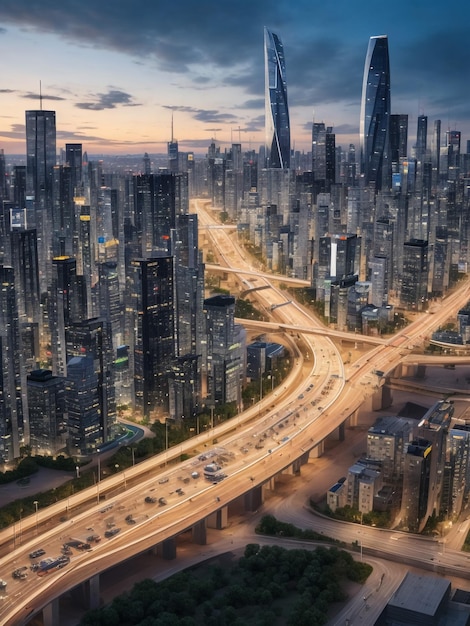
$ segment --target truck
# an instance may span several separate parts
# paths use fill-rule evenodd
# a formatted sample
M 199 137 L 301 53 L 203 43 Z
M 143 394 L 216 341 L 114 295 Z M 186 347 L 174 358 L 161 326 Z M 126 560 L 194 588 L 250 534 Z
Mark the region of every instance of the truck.
M 66 555 L 62 555 L 58 557 L 50 557 L 41 561 L 37 570 L 37 575 L 41 577 L 49 574 L 53 572 L 66 566 L 70 562 L 70 558 Z

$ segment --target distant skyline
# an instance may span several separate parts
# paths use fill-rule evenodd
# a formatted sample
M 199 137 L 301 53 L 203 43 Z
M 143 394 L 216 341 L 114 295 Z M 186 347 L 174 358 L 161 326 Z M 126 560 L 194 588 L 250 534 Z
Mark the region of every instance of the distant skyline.
M 284 46 L 293 149 L 310 151 L 312 119 L 334 127 L 337 145 L 359 144 L 358 135 L 363 68 L 370 36 L 388 34 L 390 57 L 392 113 L 409 114 L 409 148 L 415 143 L 417 115 L 424 114 L 431 120 L 441 119 L 443 134 L 448 129 L 461 130 L 463 142 L 470 138 L 470 50 L 467 37 L 470 7 L 459 0 L 397 0 L 382 6 L 371 0 L 358 3 L 345 0 L 327 3 L 316 0 L 240 0 L 235 3 L 207 0 L 199 3 L 189 0 L 167 3 L 139 0 L 123 3 L 112 0 L 2 0 L 0 7 L 0 51 L 3 61 L 0 88 L 0 147 L 8 154 L 25 155 L 25 110 L 40 109 L 39 88 L 42 84 L 43 108 L 57 111 L 57 148 L 69 143 L 80 142 L 89 154 L 123 154 L 164 153 L 171 136 L 171 113 L 174 117 L 174 135 L 182 151 L 205 153 L 212 138 L 223 148 L 240 140 L 245 150 L 264 145 L 264 75 L 263 30 L 265 26 L 280 36 Z

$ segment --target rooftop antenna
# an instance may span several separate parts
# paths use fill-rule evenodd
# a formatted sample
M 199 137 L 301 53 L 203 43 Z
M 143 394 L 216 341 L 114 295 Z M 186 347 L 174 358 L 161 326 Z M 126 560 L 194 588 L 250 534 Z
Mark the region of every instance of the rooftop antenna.
M 173 119 L 174 113 L 172 109 L 171 124 L 171 143 L 173 143 L 174 139 L 174 130 Z
M 42 110 L 42 86 L 41 81 L 40 79 L 40 83 L 39 87 L 40 87 L 39 91 L 40 107 L 41 112 Z

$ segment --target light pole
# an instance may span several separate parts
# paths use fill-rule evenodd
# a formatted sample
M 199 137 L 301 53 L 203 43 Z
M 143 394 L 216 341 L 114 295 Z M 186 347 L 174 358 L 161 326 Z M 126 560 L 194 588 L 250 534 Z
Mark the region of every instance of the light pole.
M 98 470 L 97 489 L 97 503 L 101 502 L 100 501 L 100 483 L 101 473 L 100 458 L 98 455 Z
M 80 478 L 80 468 L 77 464 L 76 467 L 76 478 Z
M 38 505 L 39 503 L 36 499 L 33 503 L 35 507 L 36 526 L 36 535 L 38 535 Z

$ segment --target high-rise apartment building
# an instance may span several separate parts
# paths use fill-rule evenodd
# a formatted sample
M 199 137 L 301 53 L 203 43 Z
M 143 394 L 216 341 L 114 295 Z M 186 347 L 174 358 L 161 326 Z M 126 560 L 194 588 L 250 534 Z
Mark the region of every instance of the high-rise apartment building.
M 288 105 L 285 61 L 283 45 L 279 36 L 264 28 L 265 70 L 265 115 L 266 137 L 266 162 L 268 168 L 278 168 L 285 169 L 290 167 L 290 125 Z
M 370 37 L 365 63 L 362 90 L 360 125 L 361 161 L 361 169 L 366 185 L 373 185 L 376 191 L 390 187 L 389 136 L 390 100 L 390 77 L 388 43 L 387 35 Z

